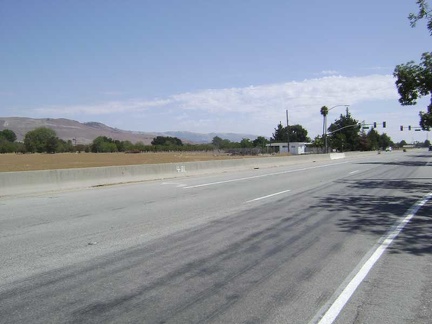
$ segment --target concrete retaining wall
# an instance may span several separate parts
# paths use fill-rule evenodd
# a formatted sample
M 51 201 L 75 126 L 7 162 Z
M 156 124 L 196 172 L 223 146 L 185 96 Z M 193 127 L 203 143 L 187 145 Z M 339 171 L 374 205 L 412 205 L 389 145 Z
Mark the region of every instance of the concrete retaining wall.
M 179 163 L 104 167 L 73 169 L 48 170 L 42 171 L 6 172 L 0 173 L 0 197 L 7 196 L 70 189 L 74 189 L 139 181 L 181 177 L 191 175 L 215 172 L 222 172 L 232 170 L 250 168 L 261 168 L 278 166 L 328 160 L 335 158 L 343 158 L 346 156 L 321 154 L 322 155 L 307 155 L 284 157 L 254 158 Z

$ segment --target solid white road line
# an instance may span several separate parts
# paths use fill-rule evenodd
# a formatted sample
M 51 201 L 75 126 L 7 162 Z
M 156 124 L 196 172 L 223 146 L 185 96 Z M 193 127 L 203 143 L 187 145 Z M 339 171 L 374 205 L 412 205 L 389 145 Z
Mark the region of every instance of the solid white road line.
M 261 178 L 269 176 L 273 176 L 278 175 L 303 171 L 314 169 L 322 168 L 330 166 L 335 166 L 350 163 L 348 162 L 343 162 L 339 163 L 335 163 L 318 166 L 311 167 L 307 168 L 303 168 L 285 171 L 275 173 L 271 173 L 267 174 L 248 177 L 234 179 L 215 182 L 207 183 L 197 185 L 182 187 L 185 189 L 189 189 L 202 187 L 215 185 L 228 183 L 242 181 L 254 179 Z
M 350 171 L 349 175 L 352 175 L 357 173 L 361 171 L 360 170 L 356 170 L 351 172 Z
M 248 203 L 252 202 L 257 201 L 271 197 L 285 193 L 290 191 L 291 190 L 287 190 L 283 191 L 272 194 L 261 197 L 247 201 L 245 202 Z
M 387 248 L 402 230 L 410 220 L 414 217 L 417 212 L 428 200 L 432 198 L 432 192 L 426 195 L 409 209 L 405 214 L 402 219 L 393 226 L 386 235 L 383 236 L 380 240 L 377 247 L 372 248 L 367 255 L 372 254 L 362 266 L 362 262 L 355 268 L 357 269 L 361 267 L 359 271 L 355 274 L 352 273 L 348 278 L 352 278 L 336 299 L 331 305 L 324 314 L 325 309 L 325 308 L 314 317 L 313 323 L 326 324 L 333 323 L 357 288 L 361 283 L 378 260 Z M 322 317 L 319 315 L 324 313 Z
M 180 188 L 181 187 L 185 187 L 186 185 L 186 184 L 174 182 L 164 182 L 160 185 L 170 185 L 175 186 Z

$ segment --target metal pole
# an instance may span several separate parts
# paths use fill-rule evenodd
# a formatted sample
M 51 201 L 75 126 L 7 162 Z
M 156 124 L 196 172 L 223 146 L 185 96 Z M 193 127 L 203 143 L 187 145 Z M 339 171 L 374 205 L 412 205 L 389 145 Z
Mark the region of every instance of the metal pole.
M 290 147 L 289 134 L 289 119 L 288 110 L 286 110 L 287 127 L 287 145 L 288 143 L 287 149 L 287 153 L 291 152 L 290 151 Z
M 324 134 L 325 138 L 325 153 L 328 153 L 327 138 L 327 115 L 325 115 L 324 118 L 325 131 L 324 133 L 325 135 Z

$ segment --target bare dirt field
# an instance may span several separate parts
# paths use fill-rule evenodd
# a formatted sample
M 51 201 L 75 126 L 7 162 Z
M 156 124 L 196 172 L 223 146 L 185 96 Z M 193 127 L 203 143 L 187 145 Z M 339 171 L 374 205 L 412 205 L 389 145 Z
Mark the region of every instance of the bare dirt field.
M 70 153 L 48 154 L 0 154 L 0 172 L 22 171 L 43 170 L 58 169 L 79 168 L 113 166 L 126 165 L 153 164 L 165 163 L 186 162 L 203 161 L 229 159 L 235 159 L 251 157 L 258 157 L 256 156 L 231 156 L 224 154 L 216 154 L 212 152 L 171 152 L 169 153 L 140 153 L 136 154 L 114 153 Z

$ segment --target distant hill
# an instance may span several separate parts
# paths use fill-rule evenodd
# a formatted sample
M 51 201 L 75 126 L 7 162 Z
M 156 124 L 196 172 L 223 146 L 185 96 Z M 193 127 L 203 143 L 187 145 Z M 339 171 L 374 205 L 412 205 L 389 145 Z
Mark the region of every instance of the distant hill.
M 258 136 L 252 135 L 228 133 L 214 133 L 204 134 L 189 132 L 176 131 L 160 132 L 156 133 L 152 132 L 142 132 L 130 131 L 113 128 L 98 122 L 91 122 L 81 123 L 77 121 L 62 118 L 58 119 L 47 118 L 39 119 L 20 117 L 0 117 L 0 130 L 9 129 L 15 132 L 18 141 L 22 141 L 27 132 L 39 127 L 47 127 L 53 129 L 59 138 L 65 140 L 76 140 L 76 144 L 90 144 L 97 136 L 104 136 L 123 141 L 128 140 L 134 143 L 141 141 L 148 146 L 155 136 L 167 136 L 176 137 L 187 143 L 210 143 L 215 136 L 232 141 L 237 142 L 244 138 L 254 139 Z

